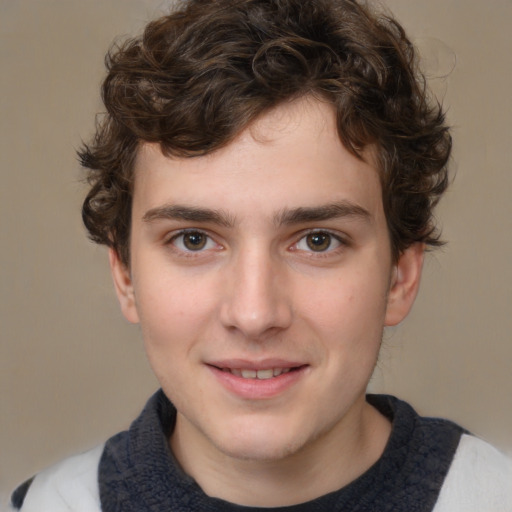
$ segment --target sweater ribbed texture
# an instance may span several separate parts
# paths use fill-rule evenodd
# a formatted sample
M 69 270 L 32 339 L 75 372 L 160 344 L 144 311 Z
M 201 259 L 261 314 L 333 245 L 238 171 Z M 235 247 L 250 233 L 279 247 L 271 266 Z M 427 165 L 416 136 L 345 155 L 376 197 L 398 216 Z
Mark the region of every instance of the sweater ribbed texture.
M 207 496 L 194 481 L 180 469 L 169 448 L 168 439 L 175 425 L 176 410 L 160 390 L 149 401 L 141 414 L 133 423 L 129 430 L 116 435 L 107 442 L 100 462 L 99 473 L 100 496 L 103 512 L 337 512 L 430 512 L 434 506 L 464 429 L 446 420 L 419 417 L 408 404 L 393 397 L 380 395 L 369 395 L 366 400 L 392 421 L 392 433 L 382 456 L 371 468 L 353 482 L 339 490 L 303 504 L 276 508 L 244 507 Z

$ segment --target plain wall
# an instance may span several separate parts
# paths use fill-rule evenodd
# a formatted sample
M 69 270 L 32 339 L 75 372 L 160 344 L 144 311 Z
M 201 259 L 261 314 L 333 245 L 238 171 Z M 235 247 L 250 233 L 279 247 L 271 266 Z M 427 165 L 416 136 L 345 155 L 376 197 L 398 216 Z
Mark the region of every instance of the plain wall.
M 101 109 L 99 87 L 103 73 L 103 55 L 116 35 L 137 33 L 147 20 L 165 11 L 166 2 L 159 0 L 0 0 L 0 169 L 1 175 L 0 198 L 0 495 L 38 470 L 71 453 L 89 448 L 129 425 L 157 385 L 145 359 L 138 328 L 127 324 L 119 312 L 110 279 L 105 249 L 88 242 L 80 221 L 80 207 L 85 191 L 74 152 L 93 132 L 94 114 Z M 427 257 L 421 292 L 413 312 L 403 325 L 388 332 L 371 390 L 392 393 L 410 401 L 422 414 L 446 416 L 508 451 L 512 451 L 512 263 L 512 173 L 510 168 L 512 139 L 512 30 L 512 2 L 508 0 L 389 0 L 384 3 L 394 11 L 420 49 L 432 87 L 448 109 L 448 119 L 453 128 L 455 181 L 437 212 L 449 245 Z

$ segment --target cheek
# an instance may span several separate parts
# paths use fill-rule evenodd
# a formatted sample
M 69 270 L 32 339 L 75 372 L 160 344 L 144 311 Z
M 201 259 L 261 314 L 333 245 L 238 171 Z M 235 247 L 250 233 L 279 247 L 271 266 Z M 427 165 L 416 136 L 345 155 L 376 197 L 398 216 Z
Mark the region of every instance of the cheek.
M 183 291 L 175 283 L 171 284 L 161 280 L 153 286 L 145 286 L 138 296 L 140 322 L 144 346 L 148 361 L 161 386 L 174 403 L 180 402 L 179 389 L 187 389 L 187 374 L 186 369 L 195 345 L 194 340 L 198 339 L 198 332 L 201 314 L 198 305 L 194 306 L 193 298 L 190 294 Z
M 139 314 L 144 340 L 149 350 L 160 350 L 175 351 L 183 348 L 187 343 L 201 329 L 208 317 L 210 309 L 210 302 L 200 295 L 206 291 L 204 286 L 199 287 L 195 286 L 193 281 L 184 281 L 174 278 L 162 278 L 158 276 L 154 279 L 148 279 L 143 282 L 137 283 L 136 290 L 137 309 Z
M 343 333 L 366 333 L 370 331 L 381 332 L 383 327 L 386 308 L 386 289 L 385 280 L 381 279 L 368 273 L 354 271 L 347 276 L 341 276 L 337 279 L 326 280 L 322 285 L 309 288 L 309 293 L 303 297 L 307 316 L 321 328 L 328 331 L 333 335 L 339 335 Z

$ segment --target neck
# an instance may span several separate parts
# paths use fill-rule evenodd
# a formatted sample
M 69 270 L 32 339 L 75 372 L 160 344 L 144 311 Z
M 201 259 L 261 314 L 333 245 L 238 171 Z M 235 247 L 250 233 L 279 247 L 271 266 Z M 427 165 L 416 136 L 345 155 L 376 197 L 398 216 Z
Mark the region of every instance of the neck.
M 364 400 L 354 412 L 321 436 L 297 452 L 282 459 L 274 460 L 246 460 L 234 458 L 212 448 L 208 440 L 202 443 L 187 429 L 179 428 L 181 418 L 179 413 L 175 431 L 171 439 L 171 446 L 175 456 L 185 472 L 193 477 L 207 495 L 244 506 L 267 507 L 288 506 L 306 502 L 342 488 L 364 473 L 379 459 L 383 452 L 391 431 L 390 422 Z

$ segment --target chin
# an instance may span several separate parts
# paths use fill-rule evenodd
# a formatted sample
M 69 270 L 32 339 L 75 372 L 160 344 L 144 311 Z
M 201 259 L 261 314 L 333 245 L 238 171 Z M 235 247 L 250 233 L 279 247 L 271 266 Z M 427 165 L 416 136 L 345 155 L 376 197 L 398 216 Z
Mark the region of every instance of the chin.
M 272 462 L 285 459 L 298 451 L 300 444 L 290 443 L 276 443 L 275 441 L 270 443 L 268 439 L 260 442 L 251 438 L 250 440 L 242 440 L 238 443 L 230 443 L 224 447 L 219 447 L 224 454 L 231 458 L 241 460 L 257 462 Z
M 263 425 L 258 426 L 253 423 L 251 426 L 241 426 L 225 430 L 221 438 L 212 439 L 218 450 L 227 456 L 235 459 L 253 461 L 275 461 L 282 460 L 300 451 L 307 442 L 305 438 L 303 428 L 293 436 L 294 429 L 289 426 Z

